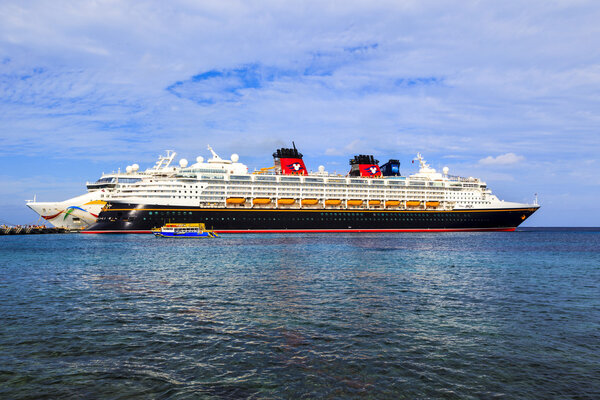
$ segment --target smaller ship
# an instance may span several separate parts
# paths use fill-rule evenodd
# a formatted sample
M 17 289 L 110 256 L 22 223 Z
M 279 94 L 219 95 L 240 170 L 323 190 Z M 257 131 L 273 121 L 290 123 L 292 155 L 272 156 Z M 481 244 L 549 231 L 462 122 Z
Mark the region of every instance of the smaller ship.
M 154 229 L 151 232 L 157 237 L 164 237 L 189 238 L 210 237 L 214 238 L 219 236 L 211 230 L 207 230 L 204 223 L 169 223 L 160 228 Z
M 175 151 L 167 150 L 165 156 L 160 156 L 154 167 L 141 171 L 138 163 L 127 166 L 126 170 L 104 174 L 96 182 L 87 182 L 87 193 L 67 200 L 56 202 L 38 202 L 35 198 L 27 201 L 26 205 L 55 227 L 71 230 L 80 230 L 96 222 L 99 214 L 112 196 L 119 193 L 126 188 L 141 181 L 145 178 L 158 178 L 175 172 L 178 168 L 170 165 L 176 155 Z

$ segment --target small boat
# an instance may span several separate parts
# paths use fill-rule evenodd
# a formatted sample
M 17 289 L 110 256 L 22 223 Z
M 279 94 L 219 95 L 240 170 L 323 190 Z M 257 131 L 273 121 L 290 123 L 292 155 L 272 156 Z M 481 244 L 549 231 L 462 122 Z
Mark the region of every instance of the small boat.
M 282 205 L 291 205 L 295 204 L 296 200 L 292 198 L 282 198 L 277 201 L 277 204 L 281 206 Z
M 246 198 L 240 197 L 231 197 L 226 199 L 226 204 L 229 205 L 233 204 L 234 205 L 240 205 L 245 203 L 246 202 Z
M 153 234 L 157 237 L 195 238 L 200 237 L 219 237 L 216 233 L 211 230 L 207 230 L 204 223 L 168 223 L 162 227 L 152 230 Z
M 253 205 L 266 205 L 271 203 L 271 199 L 269 198 L 254 198 L 252 201 Z
M 301 202 L 302 205 L 315 205 L 319 203 L 318 199 L 308 198 L 306 199 L 302 199 Z

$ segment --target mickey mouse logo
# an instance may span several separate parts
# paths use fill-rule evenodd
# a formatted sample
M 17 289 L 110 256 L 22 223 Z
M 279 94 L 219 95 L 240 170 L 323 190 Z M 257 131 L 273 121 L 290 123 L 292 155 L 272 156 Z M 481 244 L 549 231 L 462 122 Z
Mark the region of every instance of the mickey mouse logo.
M 368 176 L 372 176 L 379 175 L 380 173 L 378 166 L 374 165 L 370 166 L 367 166 L 363 168 L 364 173 Z
M 304 170 L 304 168 L 301 163 L 297 162 L 292 162 L 294 163 L 287 164 L 287 168 L 292 171 L 295 172 L 305 171 Z

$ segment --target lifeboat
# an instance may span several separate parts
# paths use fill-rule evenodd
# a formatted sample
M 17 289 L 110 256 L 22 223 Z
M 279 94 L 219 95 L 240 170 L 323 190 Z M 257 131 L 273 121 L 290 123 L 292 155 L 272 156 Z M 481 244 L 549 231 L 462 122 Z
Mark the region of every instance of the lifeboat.
M 379 200 L 369 200 L 369 206 L 376 206 L 381 205 L 381 201 Z
M 437 207 L 441 204 L 440 203 L 439 201 L 428 201 L 427 203 L 426 201 L 426 206 L 429 207 Z
M 227 204 L 236 205 L 240 205 L 245 203 L 246 201 L 246 199 L 245 198 L 235 197 L 230 197 L 232 198 L 227 198 L 226 201 Z
M 421 205 L 421 202 L 419 201 L 407 201 L 406 204 L 407 207 L 417 207 Z
M 325 200 L 325 205 L 328 206 L 336 206 L 341 204 L 341 200 L 339 199 L 329 199 Z
M 291 198 L 282 198 L 277 201 L 278 206 L 279 205 L 293 205 L 296 201 L 295 199 Z
M 389 200 L 385 202 L 386 207 L 396 207 L 400 205 L 400 201 L 396 200 Z
M 348 206 L 359 206 L 363 204 L 363 200 L 348 200 L 347 203 Z
M 272 203 L 270 198 L 254 198 L 252 202 L 253 202 L 254 205 L 264 205 Z
M 304 205 L 316 205 L 318 203 L 318 199 L 302 199 L 301 204 Z

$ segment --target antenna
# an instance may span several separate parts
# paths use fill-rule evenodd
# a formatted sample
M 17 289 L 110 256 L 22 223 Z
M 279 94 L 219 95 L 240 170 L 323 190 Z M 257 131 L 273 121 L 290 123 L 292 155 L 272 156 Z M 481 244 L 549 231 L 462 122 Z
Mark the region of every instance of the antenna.
M 212 148 L 209 144 L 207 147 L 208 149 L 212 154 L 214 160 L 220 160 L 220 158 Z
M 295 145 L 294 141 L 292 141 L 293 147 L 294 150 L 297 151 Z

